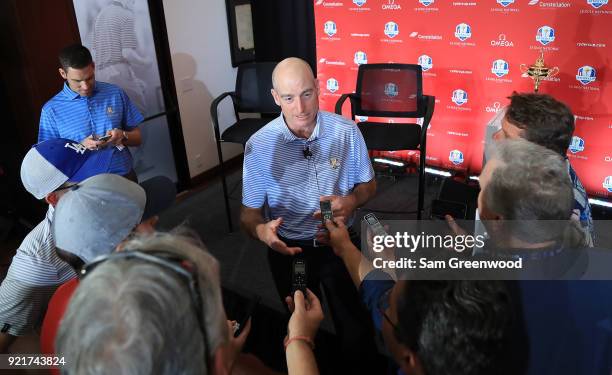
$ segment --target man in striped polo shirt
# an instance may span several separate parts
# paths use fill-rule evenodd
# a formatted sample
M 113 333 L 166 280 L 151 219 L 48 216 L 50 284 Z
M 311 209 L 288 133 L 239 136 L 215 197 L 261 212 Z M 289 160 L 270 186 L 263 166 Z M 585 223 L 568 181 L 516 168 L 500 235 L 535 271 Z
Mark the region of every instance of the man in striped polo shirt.
M 319 110 L 318 98 L 319 86 L 309 65 L 299 58 L 288 58 L 278 64 L 272 75 L 274 100 L 281 108 L 282 114 L 253 135 L 246 144 L 243 171 L 243 195 L 241 213 L 241 225 L 248 234 L 268 245 L 268 260 L 279 296 L 283 299 L 291 294 L 292 261 L 297 257 L 305 259 L 307 263 L 307 286 L 321 297 L 320 282 L 324 290 L 340 342 L 339 364 L 345 373 L 361 373 L 368 367 L 363 364 L 375 351 L 367 314 L 359 302 L 359 297 L 344 266 L 327 246 L 326 233 L 321 227 L 320 200 L 330 200 L 334 217 L 340 217 L 350 226 L 353 222 L 355 209 L 365 203 L 375 194 L 376 186 L 373 169 L 363 137 L 354 123 L 340 116 Z
M 66 138 L 80 141 L 88 150 L 98 150 L 112 147 L 119 156 L 114 158 L 114 168 L 123 171 L 117 174 L 129 176 L 135 181 L 132 157 L 126 146 L 139 146 L 141 142 L 141 133 L 138 125 L 144 119 L 122 89 L 112 84 L 95 81 L 95 66 L 89 50 L 81 45 L 73 45 L 61 50 L 59 57 L 60 64 L 59 73 L 66 80 L 62 90 L 45 104 L 42 109 L 39 127 L 38 142 L 54 138 Z M 111 136 L 105 140 L 97 140 L 103 136 Z
M 53 139 L 36 144 L 26 155 L 21 165 L 21 178 L 26 190 L 38 199 L 44 199 L 50 206 L 45 218 L 25 237 L 13 258 L 7 274 L 0 287 L 0 353 L 5 352 L 16 336 L 22 336 L 30 333 L 41 324 L 49 300 L 58 286 L 75 277 L 75 273 L 70 266 L 58 258 L 55 251 L 55 243 L 51 230 L 51 225 L 54 215 L 54 207 L 73 184 L 100 173 L 114 173 L 112 159 L 115 155 L 111 149 L 105 149 L 97 152 L 89 151 L 82 144 L 66 139 Z

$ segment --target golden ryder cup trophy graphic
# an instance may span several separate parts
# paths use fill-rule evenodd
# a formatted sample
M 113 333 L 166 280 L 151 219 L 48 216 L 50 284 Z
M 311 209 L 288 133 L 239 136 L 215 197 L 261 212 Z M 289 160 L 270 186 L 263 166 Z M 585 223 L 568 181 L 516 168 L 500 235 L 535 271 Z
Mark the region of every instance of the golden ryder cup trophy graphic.
M 522 73 L 522 77 L 529 77 L 533 79 L 534 83 L 534 90 L 537 94 L 541 80 L 555 76 L 559 73 L 559 67 L 547 67 L 544 62 L 543 51 L 541 51 L 539 56 L 536 61 L 534 65 L 528 66 L 524 64 L 520 64 L 520 69 Z

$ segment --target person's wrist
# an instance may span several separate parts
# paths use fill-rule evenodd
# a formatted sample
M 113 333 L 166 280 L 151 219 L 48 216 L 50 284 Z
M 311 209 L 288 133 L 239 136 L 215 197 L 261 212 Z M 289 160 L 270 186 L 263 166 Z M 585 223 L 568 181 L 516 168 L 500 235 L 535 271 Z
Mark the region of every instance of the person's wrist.
M 264 223 L 260 223 L 255 226 L 255 234 L 257 239 L 267 244 L 266 240 L 265 240 L 263 231 L 265 230 L 265 225 Z

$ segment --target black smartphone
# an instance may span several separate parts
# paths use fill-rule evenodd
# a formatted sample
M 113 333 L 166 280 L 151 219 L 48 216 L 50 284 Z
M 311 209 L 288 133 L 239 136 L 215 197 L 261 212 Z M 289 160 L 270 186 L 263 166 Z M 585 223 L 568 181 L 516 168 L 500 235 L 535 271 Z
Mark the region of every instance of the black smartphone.
M 234 333 L 234 337 L 238 337 L 242 332 L 248 321 L 254 313 L 260 302 L 261 298 L 260 296 L 255 296 L 255 298 L 249 300 L 245 313 L 241 318 L 237 320 L 237 324 Z
M 294 258 L 292 265 L 292 287 L 291 291 L 293 295 L 296 290 L 300 290 L 306 297 L 307 279 L 307 265 L 306 260 L 298 258 Z
M 431 210 L 431 218 L 436 218 L 444 220 L 446 215 L 450 215 L 455 219 L 461 220 L 466 218 L 467 205 L 463 203 L 436 199 L 432 201 Z
M 327 200 L 323 200 L 325 201 L 320 201 L 321 217 L 323 225 L 325 225 L 325 221 L 327 220 L 331 220 L 333 219 L 333 215 L 331 205 L 331 201 Z
M 383 226 L 375 215 L 374 213 L 370 213 L 366 215 L 365 214 L 364 219 L 372 231 L 373 235 L 378 236 L 383 236 L 387 235 L 387 233 Z
M 106 134 L 108 135 L 104 135 L 96 139 L 98 141 L 104 142 L 110 139 L 113 136 L 110 134 Z

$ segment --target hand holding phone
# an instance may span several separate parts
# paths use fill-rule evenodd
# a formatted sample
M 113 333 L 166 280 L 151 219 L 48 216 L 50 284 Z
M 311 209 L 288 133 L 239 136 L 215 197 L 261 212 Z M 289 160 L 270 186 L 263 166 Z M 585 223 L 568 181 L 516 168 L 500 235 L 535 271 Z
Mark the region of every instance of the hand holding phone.
M 111 137 L 112 139 L 112 134 L 106 134 L 108 135 L 104 135 L 98 138 L 97 141 L 104 142 L 108 141 Z
M 307 267 L 306 260 L 298 258 L 294 258 L 292 265 L 292 286 L 291 290 L 292 294 L 297 290 L 301 290 L 306 296 L 307 280 Z

